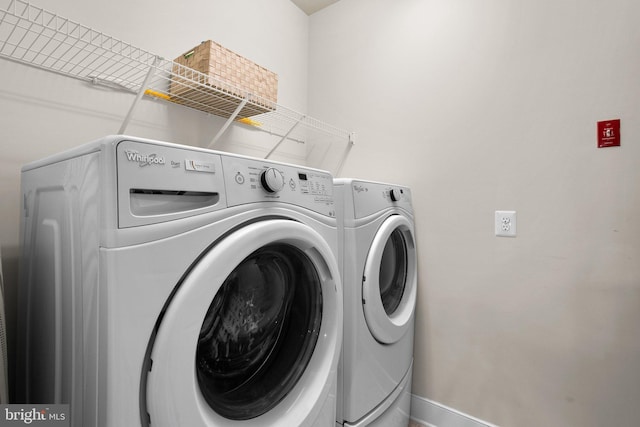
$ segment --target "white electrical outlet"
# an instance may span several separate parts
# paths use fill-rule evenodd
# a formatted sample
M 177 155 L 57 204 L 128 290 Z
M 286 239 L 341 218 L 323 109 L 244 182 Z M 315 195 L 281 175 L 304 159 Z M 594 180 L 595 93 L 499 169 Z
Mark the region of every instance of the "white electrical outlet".
M 495 211 L 495 235 L 503 237 L 516 237 L 516 211 Z

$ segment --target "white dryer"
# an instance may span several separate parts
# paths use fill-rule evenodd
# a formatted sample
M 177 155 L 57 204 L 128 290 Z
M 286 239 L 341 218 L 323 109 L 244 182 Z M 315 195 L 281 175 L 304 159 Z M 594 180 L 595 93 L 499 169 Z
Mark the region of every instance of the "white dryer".
M 337 257 L 337 227 L 331 175 L 322 171 L 127 136 L 111 136 L 24 167 L 22 174 L 23 209 L 21 230 L 23 249 L 20 304 L 21 400 L 28 403 L 69 403 L 72 426 L 107 427 L 138 426 L 167 427 L 333 426 L 335 421 L 337 367 L 342 339 L 342 294 Z
M 340 267 L 343 281 L 344 299 L 344 340 L 339 368 L 337 426 L 407 427 L 410 415 L 410 399 L 413 357 L 414 321 L 417 286 L 417 261 L 411 193 L 408 188 L 396 185 L 348 179 L 335 179 L 334 191 L 338 207 L 340 246 Z

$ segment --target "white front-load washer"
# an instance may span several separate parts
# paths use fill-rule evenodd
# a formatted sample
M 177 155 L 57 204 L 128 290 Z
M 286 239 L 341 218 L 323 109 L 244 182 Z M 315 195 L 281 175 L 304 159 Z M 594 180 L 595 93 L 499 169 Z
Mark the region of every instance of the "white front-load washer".
M 125 426 L 182 427 L 333 426 L 335 422 L 337 367 L 342 339 L 342 294 L 337 257 L 337 227 L 331 174 L 318 170 L 126 136 L 110 136 L 22 168 L 23 209 L 21 230 L 23 250 L 20 293 L 20 400 L 27 403 L 68 403 L 72 426 L 120 427 Z
M 334 192 L 338 206 L 340 244 L 339 249 L 344 298 L 344 338 L 341 359 L 339 364 L 337 426 L 405 427 L 409 424 L 413 357 L 414 321 L 417 287 L 417 260 L 411 192 L 407 187 L 382 183 L 349 179 L 335 179 Z

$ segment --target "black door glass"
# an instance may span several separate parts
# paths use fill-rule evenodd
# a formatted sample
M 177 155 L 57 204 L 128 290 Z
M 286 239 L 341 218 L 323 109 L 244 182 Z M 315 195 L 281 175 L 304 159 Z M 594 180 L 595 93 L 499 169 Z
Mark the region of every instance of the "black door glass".
M 199 386 L 206 401 L 219 415 L 234 420 L 244 420 L 260 416 L 274 407 L 290 392 L 302 375 L 313 353 L 318 338 L 322 315 L 322 292 L 320 280 L 312 262 L 306 254 L 294 246 L 285 244 L 272 244 L 264 247 L 249 255 L 227 278 L 211 304 L 202 324 L 196 354 L 196 369 Z
M 404 236 L 401 231 L 395 229 L 390 236 L 385 245 L 382 256 L 379 274 L 379 282 L 380 292 L 384 309 L 388 316 L 392 315 L 397 309 L 402 299 L 404 291 L 407 275 L 407 249 Z

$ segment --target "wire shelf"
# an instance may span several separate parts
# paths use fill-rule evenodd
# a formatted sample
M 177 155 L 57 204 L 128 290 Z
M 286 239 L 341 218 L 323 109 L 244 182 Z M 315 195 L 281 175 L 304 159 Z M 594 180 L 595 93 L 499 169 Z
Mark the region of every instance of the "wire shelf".
M 6 5 L 0 12 L 0 56 L 8 59 L 92 83 L 130 92 L 138 95 L 123 125 L 124 129 L 138 100 L 144 95 L 203 111 L 232 120 L 243 119 L 245 124 L 272 134 L 305 142 L 308 132 L 325 134 L 327 138 L 351 144 L 351 134 L 347 131 L 330 125 L 282 106 L 220 80 L 154 54 L 21 0 L 0 0 L 0 4 Z M 212 144 L 220 137 L 220 133 L 213 139 Z M 226 131 L 227 123 L 220 132 Z

